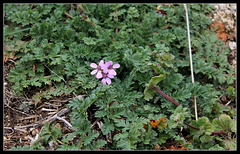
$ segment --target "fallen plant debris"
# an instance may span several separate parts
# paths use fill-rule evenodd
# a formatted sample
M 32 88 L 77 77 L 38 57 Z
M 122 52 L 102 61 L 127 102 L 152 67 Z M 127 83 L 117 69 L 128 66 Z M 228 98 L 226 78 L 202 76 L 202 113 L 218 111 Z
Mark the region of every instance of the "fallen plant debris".
M 225 41 L 236 41 L 234 33 L 229 34 L 229 26 L 221 22 L 217 23 L 206 17 L 215 10 L 213 5 L 203 4 L 187 4 L 192 48 L 192 59 L 194 71 L 194 83 L 191 82 L 191 76 L 186 23 L 186 16 L 183 4 L 16 4 L 4 3 L 4 135 L 4 150 L 13 150 L 17 151 L 26 150 L 236 150 L 236 70 L 233 64 L 234 60 L 234 44 L 229 45 Z M 194 113 L 194 95 L 197 99 L 198 121 Z

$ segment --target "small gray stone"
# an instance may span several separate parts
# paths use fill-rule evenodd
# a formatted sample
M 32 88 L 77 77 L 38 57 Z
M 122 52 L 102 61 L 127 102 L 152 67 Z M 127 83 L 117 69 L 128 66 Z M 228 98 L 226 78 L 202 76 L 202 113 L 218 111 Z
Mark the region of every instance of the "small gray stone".
M 226 4 L 219 4 L 219 8 L 220 10 L 224 10 L 228 8 L 227 7 Z
M 229 46 L 231 50 L 235 50 L 236 48 L 236 42 L 231 42 L 230 41 Z

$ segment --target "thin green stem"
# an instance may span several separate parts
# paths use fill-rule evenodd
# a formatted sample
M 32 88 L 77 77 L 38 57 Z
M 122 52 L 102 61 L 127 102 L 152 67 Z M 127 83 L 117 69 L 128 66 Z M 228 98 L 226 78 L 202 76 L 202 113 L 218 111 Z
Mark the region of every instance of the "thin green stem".
M 27 28 L 23 29 L 11 32 L 7 33 L 4 33 L 4 36 L 9 35 L 10 35 L 21 32 L 26 31 L 32 29 L 30 28 Z

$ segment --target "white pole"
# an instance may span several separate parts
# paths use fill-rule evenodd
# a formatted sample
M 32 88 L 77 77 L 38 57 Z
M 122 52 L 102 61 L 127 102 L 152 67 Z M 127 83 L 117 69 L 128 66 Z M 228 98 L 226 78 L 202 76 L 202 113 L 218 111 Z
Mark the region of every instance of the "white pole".
M 194 77 L 193 70 L 192 57 L 191 44 L 190 33 L 189 22 L 188 13 L 187 6 L 185 3 L 184 6 L 186 13 L 187 27 L 188 33 L 188 37 L 189 51 L 190 61 L 191 75 L 192 79 L 192 83 L 194 83 Z M 197 111 L 196 96 L 194 96 L 194 100 L 195 112 L 196 121 L 198 120 Z

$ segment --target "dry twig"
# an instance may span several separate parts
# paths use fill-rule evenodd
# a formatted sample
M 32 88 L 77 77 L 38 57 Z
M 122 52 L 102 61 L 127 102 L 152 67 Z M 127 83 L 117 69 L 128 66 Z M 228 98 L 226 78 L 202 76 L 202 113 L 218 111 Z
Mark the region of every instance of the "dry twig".
M 47 119 L 43 121 L 39 121 L 35 123 L 27 125 L 21 126 L 16 126 L 12 128 L 10 127 L 4 127 L 4 129 L 10 129 L 24 131 L 24 132 L 26 131 L 21 129 L 24 128 L 26 128 L 40 125 L 44 125 L 46 121 L 47 122 L 51 122 L 57 119 L 57 117 L 59 117 L 69 111 L 71 110 L 69 108 L 65 108 L 61 110 L 58 112 L 58 113 L 53 116 L 52 116 Z

